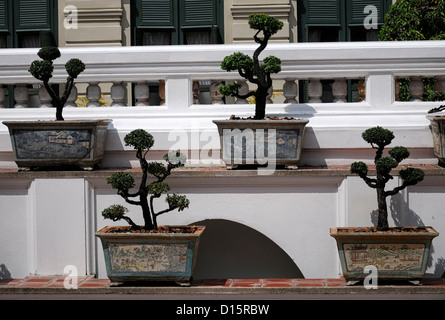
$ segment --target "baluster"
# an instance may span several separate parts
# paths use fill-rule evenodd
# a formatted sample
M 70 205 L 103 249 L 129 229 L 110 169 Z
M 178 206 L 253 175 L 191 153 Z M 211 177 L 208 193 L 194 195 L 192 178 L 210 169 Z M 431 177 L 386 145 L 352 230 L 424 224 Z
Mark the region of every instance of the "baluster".
M 138 82 L 135 86 L 134 91 L 136 102 L 136 106 L 148 106 L 149 104 L 149 88 L 146 82 Z
M 321 83 L 320 79 L 310 79 L 308 85 L 307 89 L 309 98 L 309 103 L 320 103 L 322 102 L 321 98 L 323 91 L 322 83 Z
M 1 86 L 0 87 L 0 108 L 4 108 L 6 106 L 4 105 L 5 99 L 5 95 L 6 89 Z
M 436 81 L 434 85 L 434 90 L 438 91 L 439 92 L 445 92 L 445 76 L 436 76 Z
M 266 98 L 266 103 L 269 104 L 273 104 L 273 102 L 271 98 L 272 98 L 273 94 L 273 86 L 271 86 L 268 90 L 268 94 Z
M 160 106 L 165 106 L 165 82 L 164 80 L 160 80 L 159 91 L 160 102 Z
M 27 108 L 28 106 L 28 100 L 29 96 L 28 89 L 26 86 L 27 85 L 20 84 L 22 85 L 17 85 L 14 90 L 14 98 L 16 102 L 15 106 L 13 107 L 18 108 Z
M 239 90 L 239 94 L 241 95 L 245 95 L 249 93 L 249 88 L 247 84 L 246 80 L 238 80 L 236 81 L 242 85 L 240 89 Z M 239 99 L 239 97 L 236 101 L 236 104 L 246 104 L 248 103 L 246 99 Z
M 40 86 L 38 93 L 40 102 L 39 108 L 47 108 L 52 107 L 51 101 L 52 99 L 51 97 L 44 86 Z
M 99 101 L 101 97 L 101 90 L 97 82 L 92 82 L 94 83 L 89 83 L 86 94 L 89 101 L 87 105 L 87 107 L 99 107 L 100 105 Z
M 409 90 L 411 97 L 411 101 L 421 101 L 422 96 L 424 92 L 424 85 L 422 81 L 421 77 L 413 77 L 410 82 L 409 89 Z
M 77 107 L 76 102 L 75 104 L 76 99 L 77 101 L 78 91 L 76 86 L 73 86 L 70 94 L 67 99 L 67 102 L 65 103 L 65 107 Z
M 342 78 L 337 78 L 332 85 L 332 93 L 334 97 L 335 97 L 334 102 L 339 103 L 344 103 L 346 102 L 347 88 L 347 84 L 346 79 Z
M 114 82 L 111 88 L 111 93 L 110 91 L 112 101 L 111 106 L 116 106 L 120 107 L 121 106 L 125 106 L 124 102 L 125 100 L 125 89 L 122 83 L 123 82 Z
M 193 91 L 193 104 L 200 104 L 199 99 L 200 90 L 200 86 L 199 81 L 193 81 L 193 85 L 192 89 Z
M 211 84 L 209 89 L 210 91 L 211 100 L 211 104 L 223 104 L 223 95 L 219 92 L 218 88 L 222 85 L 222 81 L 214 80 Z
M 296 96 L 297 98 L 298 92 L 298 86 L 295 81 L 290 79 L 286 79 L 284 84 L 283 87 L 283 94 L 286 99 L 285 99 L 284 103 L 287 104 L 293 104 L 297 103 Z

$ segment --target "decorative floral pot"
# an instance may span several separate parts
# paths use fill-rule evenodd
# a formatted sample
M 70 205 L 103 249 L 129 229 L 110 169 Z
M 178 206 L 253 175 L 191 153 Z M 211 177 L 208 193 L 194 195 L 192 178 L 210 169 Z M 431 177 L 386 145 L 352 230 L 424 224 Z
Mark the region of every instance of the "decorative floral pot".
M 7 121 L 3 122 L 9 129 L 14 156 L 15 161 L 20 169 L 28 169 L 38 167 L 48 167 L 77 166 L 87 170 L 91 170 L 100 163 L 103 157 L 105 148 L 107 133 L 107 128 L 111 120 L 78 120 L 50 121 Z
M 106 227 L 97 232 L 96 236 L 101 239 L 103 248 L 107 274 L 112 283 L 116 283 L 142 281 L 173 281 L 183 285 L 189 285 L 191 280 L 196 260 L 200 238 L 205 228 L 204 226 L 178 226 L 177 228 L 187 227 L 195 230 L 191 233 L 136 233 L 132 232 L 120 233 L 111 232 L 113 229 L 121 227 Z
M 294 120 L 218 120 L 212 121 L 217 125 L 219 133 L 222 153 L 222 159 L 229 168 L 235 168 L 239 166 L 252 165 L 257 166 L 274 164 L 278 166 L 297 166 L 300 159 L 305 127 L 309 120 L 305 119 L 296 119 Z
M 445 115 L 426 115 L 427 119 L 430 120 L 431 126 L 431 133 L 432 133 L 434 153 L 438 159 L 441 166 L 445 166 Z
M 378 231 L 374 228 L 345 228 L 330 228 L 330 235 L 336 239 L 343 275 L 348 284 L 353 284 L 365 278 L 370 273 L 364 273 L 365 267 L 370 266 L 376 267 L 378 272 L 377 279 L 388 280 L 405 280 L 417 283 L 424 278 L 430 253 L 431 244 L 434 237 L 439 235 L 432 227 L 413 227 L 391 228 L 387 231 Z

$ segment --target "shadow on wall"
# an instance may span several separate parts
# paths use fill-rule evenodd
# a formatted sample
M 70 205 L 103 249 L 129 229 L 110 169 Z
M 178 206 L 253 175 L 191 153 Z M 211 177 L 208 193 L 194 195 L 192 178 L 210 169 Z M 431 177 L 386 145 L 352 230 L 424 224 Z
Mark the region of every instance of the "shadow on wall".
M 232 221 L 215 219 L 196 222 L 195 225 L 204 225 L 207 227 L 200 240 L 199 250 L 193 277 L 195 279 L 250 279 L 273 278 L 304 278 L 301 272 L 294 262 L 281 248 L 268 238 L 259 232 L 249 227 Z
M 0 264 L 0 279 L 11 279 L 11 274 L 5 265 L 6 264 Z

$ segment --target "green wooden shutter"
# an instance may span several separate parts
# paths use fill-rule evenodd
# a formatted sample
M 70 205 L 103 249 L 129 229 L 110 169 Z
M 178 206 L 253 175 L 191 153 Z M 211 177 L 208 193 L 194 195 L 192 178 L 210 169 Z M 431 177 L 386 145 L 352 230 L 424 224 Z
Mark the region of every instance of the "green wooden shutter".
M 175 19 L 176 11 L 176 7 L 175 0 L 140 0 L 139 3 L 139 9 L 138 7 L 139 15 L 139 21 L 137 21 L 138 27 L 175 28 L 177 24 Z
M 217 24 L 217 15 L 216 0 L 184 0 L 180 1 L 181 21 L 181 27 L 210 27 Z
M 23 30 L 30 31 L 51 30 L 51 8 L 49 0 L 14 0 L 15 28 L 18 32 Z
M 0 32 L 9 32 L 10 30 L 10 28 L 8 16 L 8 1 L 6 0 L 0 0 Z
M 325 24 L 333 25 L 337 25 L 341 24 L 341 0 L 306 0 L 307 2 L 306 6 L 307 22 L 308 24 L 327 25 Z
M 384 15 L 387 11 L 386 6 L 387 1 L 383 0 L 351 0 L 351 4 L 348 7 L 348 25 L 353 26 L 362 26 L 365 19 L 371 13 L 364 13 L 364 9 L 368 6 L 373 6 L 377 9 L 378 15 L 378 25 L 383 24 L 384 20 Z

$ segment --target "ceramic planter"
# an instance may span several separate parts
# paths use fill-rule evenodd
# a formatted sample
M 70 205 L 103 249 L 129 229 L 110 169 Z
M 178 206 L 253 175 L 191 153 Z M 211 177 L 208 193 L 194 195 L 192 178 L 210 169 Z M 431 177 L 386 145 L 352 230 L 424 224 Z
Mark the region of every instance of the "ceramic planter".
M 392 228 L 388 231 L 369 231 L 370 228 L 331 228 L 330 235 L 336 239 L 343 275 L 348 284 L 353 284 L 365 278 L 370 273 L 364 273 L 365 266 L 373 266 L 377 268 L 378 274 L 378 280 L 405 280 L 417 283 L 424 278 L 430 253 L 431 244 L 434 237 L 439 235 L 432 227 L 412 227 L 410 228 Z
M 116 283 L 142 281 L 173 281 L 183 285 L 189 285 L 191 280 L 196 260 L 200 238 L 205 228 L 202 226 L 196 226 L 194 233 L 111 233 L 109 232 L 112 227 L 106 227 L 97 232 L 96 235 L 101 240 L 103 248 L 107 272 L 108 276 L 112 283 Z
M 294 120 L 218 120 L 212 121 L 217 125 L 220 139 L 222 154 L 222 159 L 229 168 L 235 168 L 239 166 L 252 165 L 256 166 L 267 165 L 274 161 L 277 166 L 297 166 L 300 159 L 305 127 L 309 120 L 305 119 L 298 119 Z
M 92 169 L 99 164 L 103 157 L 105 148 L 107 133 L 107 128 L 111 120 L 65 120 L 63 121 L 7 121 L 3 122 L 9 129 L 14 156 L 15 161 L 20 169 L 27 169 L 37 167 L 47 167 L 76 166 L 88 170 Z
M 428 115 L 426 119 L 430 120 L 431 126 L 431 133 L 432 133 L 434 153 L 438 159 L 440 165 L 445 166 L 445 115 Z

